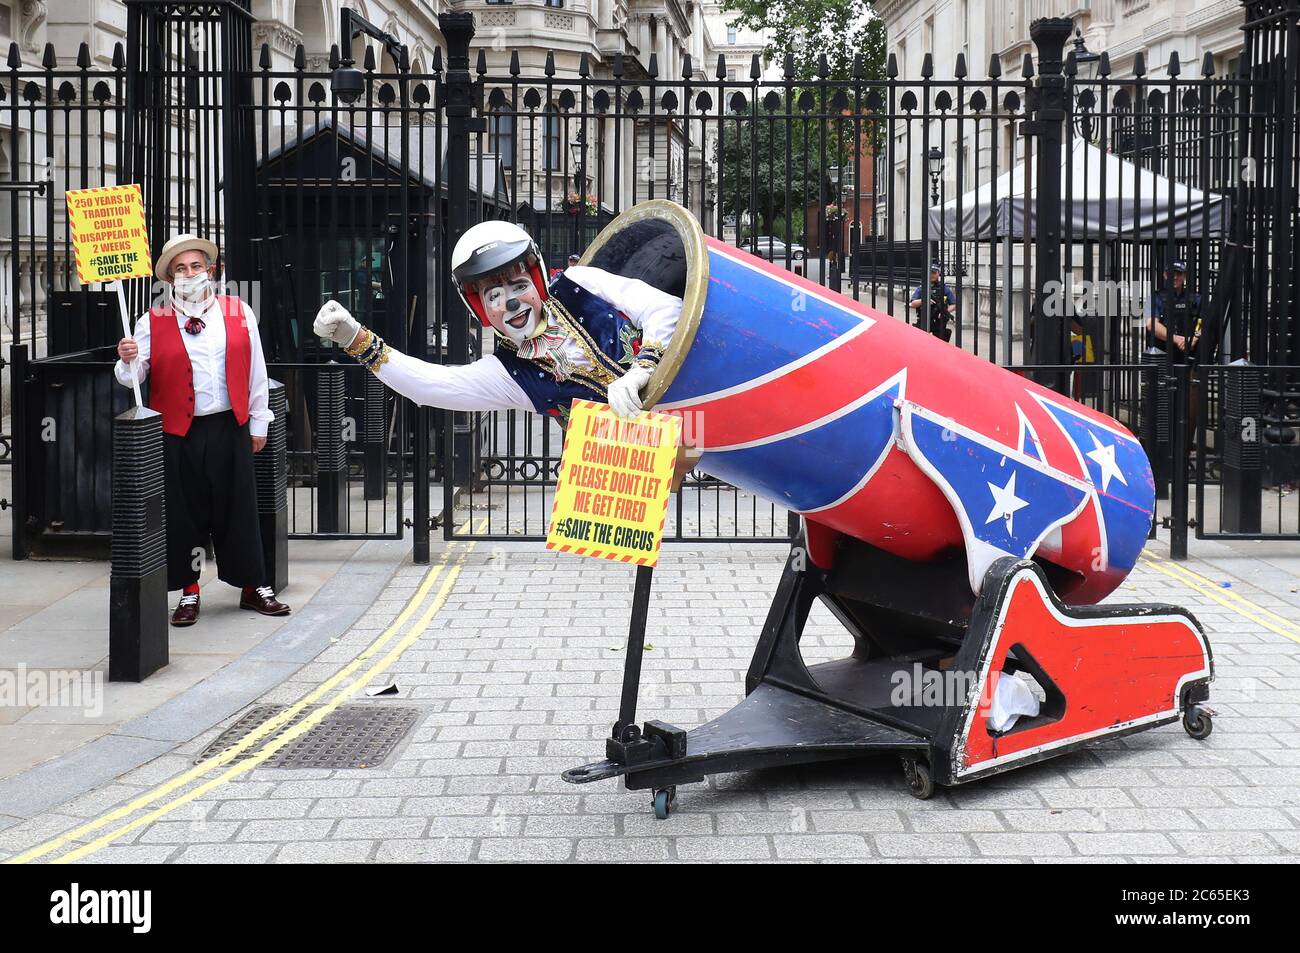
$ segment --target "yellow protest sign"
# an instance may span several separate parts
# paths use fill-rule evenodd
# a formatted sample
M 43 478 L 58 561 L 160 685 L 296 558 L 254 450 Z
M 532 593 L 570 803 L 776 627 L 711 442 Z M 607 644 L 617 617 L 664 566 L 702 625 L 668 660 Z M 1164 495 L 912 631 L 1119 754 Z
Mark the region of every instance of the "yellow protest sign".
M 632 419 L 619 418 L 603 404 L 577 400 L 573 401 L 546 547 L 558 551 L 649 566 L 657 564 L 680 434 L 680 418 L 648 411 Z
M 74 248 L 79 281 L 83 284 L 152 276 L 151 256 L 144 217 L 141 192 L 138 184 L 123 185 L 70 191 L 66 193 L 70 234 Z

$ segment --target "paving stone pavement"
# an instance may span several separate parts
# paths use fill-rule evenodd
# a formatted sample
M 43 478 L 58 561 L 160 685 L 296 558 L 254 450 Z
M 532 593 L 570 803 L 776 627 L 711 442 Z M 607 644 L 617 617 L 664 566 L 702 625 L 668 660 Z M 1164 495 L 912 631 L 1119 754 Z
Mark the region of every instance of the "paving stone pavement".
M 1256 862 L 1300 857 L 1300 645 L 1142 562 L 1112 601 L 1165 601 L 1189 606 L 1210 632 L 1217 668 L 1211 703 L 1218 713 L 1211 738 L 1198 743 L 1173 724 L 915 801 L 905 790 L 896 759 L 881 758 L 718 776 L 680 789 L 678 810 L 667 822 L 654 819 L 648 792 L 627 792 L 611 781 L 575 786 L 560 781 L 561 770 L 599 757 L 618 702 L 633 575 L 627 566 L 551 554 L 532 544 L 452 546 L 464 560 L 443 605 L 404 654 L 369 681 L 398 684 L 397 696 L 353 699 L 357 704 L 416 706 L 422 719 L 386 764 L 359 770 L 251 769 L 86 854 L 86 862 L 739 861 Z M 744 673 L 787 551 L 779 545 L 666 546 L 655 575 L 639 714 L 690 727 L 722 713 L 742 698 Z M 0 857 L 12 856 L 125 804 L 185 771 L 226 722 L 110 784 L 29 820 L 0 827 Z M 362 620 L 260 702 L 292 704 L 354 658 L 391 623 L 425 577 L 426 567 L 404 566 Z M 802 648 L 810 663 L 844 656 L 852 640 L 820 605 L 810 619 Z M 1294 593 L 1273 600 L 1236 576 L 1233 591 L 1294 619 Z M 124 809 L 122 819 L 75 839 L 90 843 L 143 814 Z M 1194 559 L 1186 565 L 1217 580 L 1225 570 Z M 197 780 L 168 795 L 192 792 Z

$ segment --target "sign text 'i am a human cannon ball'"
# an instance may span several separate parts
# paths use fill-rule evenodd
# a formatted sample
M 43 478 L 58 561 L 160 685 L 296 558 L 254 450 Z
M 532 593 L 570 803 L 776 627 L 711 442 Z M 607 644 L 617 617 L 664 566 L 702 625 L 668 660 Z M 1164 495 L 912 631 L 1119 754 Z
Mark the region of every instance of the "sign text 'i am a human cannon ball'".
M 144 219 L 140 188 L 138 183 L 81 190 L 71 190 L 66 193 L 70 231 L 74 248 L 79 281 L 84 284 L 150 276 L 152 272 L 151 256 Z
M 680 434 L 680 419 L 669 415 L 648 412 L 631 419 L 618 418 L 605 405 L 586 401 L 574 401 L 563 453 L 547 545 L 547 549 L 650 566 L 656 565 L 662 538 Z

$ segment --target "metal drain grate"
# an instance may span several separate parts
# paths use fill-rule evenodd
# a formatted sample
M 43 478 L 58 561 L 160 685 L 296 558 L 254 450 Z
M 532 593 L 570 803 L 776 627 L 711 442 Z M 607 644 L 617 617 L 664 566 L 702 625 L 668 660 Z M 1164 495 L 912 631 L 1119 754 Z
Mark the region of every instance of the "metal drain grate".
M 267 767 L 290 768 L 358 769 L 375 766 L 383 762 L 418 721 L 420 709 L 380 705 L 356 705 L 337 708 L 315 726 L 278 750 L 263 763 Z M 280 705 L 255 706 L 204 749 L 195 762 L 200 763 L 216 756 L 232 747 L 287 707 Z M 237 755 L 231 763 L 244 760 L 311 714 L 318 706 L 307 706 L 269 736 L 260 740 L 248 750 Z

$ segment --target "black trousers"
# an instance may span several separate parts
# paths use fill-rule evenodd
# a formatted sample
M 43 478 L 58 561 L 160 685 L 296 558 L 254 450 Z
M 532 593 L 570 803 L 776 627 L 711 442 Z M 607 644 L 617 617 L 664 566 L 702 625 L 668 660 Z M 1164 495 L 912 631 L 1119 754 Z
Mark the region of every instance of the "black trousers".
M 195 417 L 186 437 L 164 434 L 168 583 L 169 590 L 181 589 L 198 580 L 203 567 L 207 540 L 213 541 L 219 580 L 239 588 L 266 585 L 263 553 L 257 513 L 255 472 L 248 424 L 238 425 L 232 412 L 227 412 Z

